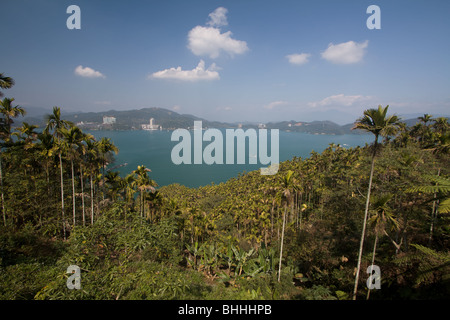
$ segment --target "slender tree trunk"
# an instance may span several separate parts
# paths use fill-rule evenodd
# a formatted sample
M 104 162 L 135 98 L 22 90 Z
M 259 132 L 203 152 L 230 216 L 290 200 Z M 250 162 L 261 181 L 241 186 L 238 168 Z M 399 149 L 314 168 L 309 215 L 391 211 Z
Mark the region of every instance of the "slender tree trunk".
M 272 202 L 271 211 L 271 242 L 273 238 L 273 224 L 274 226 L 273 219 L 273 213 L 274 205 L 274 201 Z
M 280 254 L 279 263 L 278 278 L 278 282 L 280 282 L 281 272 L 281 267 L 283 250 L 284 234 L 285 225 L 286 215 L 287 208 L 285 204 L 285 209 L 284 211 L 282 228 L 281 239 Z
M 281 239 L 280 238 L 280 233 L 279 218 L 279 207 L 277 207 L 277 219 L 276 217 L 277 225 L 277 240 Z
M 370 195 L 371 191 L 375 159 L 375 150 L 372 157 L 371 166 L 371 168 L 369 182 L 368 191 L 366 200 L 365 213 L 364 217 L 363 226 L 360 243 L 360 247 L 359 249 L 357 267 L 355 281 L 353 296 L 353 300 L 356 300 L 357 291 L 359 276 L 361 262 L 363 249 L 364 240 L 367 220 L 370 200 Z
M 73 226 L 77 225 L 76 224 L 76 201 L 75 192 L 74 169 L 73 160 L 71 160 L 71 165 L 72 183 L 72 187 L 73 211 Z
M 61 191 L 61 204 L 62 214 L 63 226 L 63 230 L 64 240 L 66 240 L 66 225 L 65 221 L 64 202 L 64 191 L 63 174 L 62 159 L 61 152 L 59 152 L 60 171 Z
M 378 239 L 378 232 L 376 232 L 376 234 L 373 250 L 372 256 L 372 260 L 371 265 L 374 265 L 374 263 L 376 251 Z M 369 300 L 370 294 L 371 289 L 369 287 L 368 290 L 366 300 Z
M 94 194 L 93 183 L 92 174 L 90 174 L 90 183 L 91 201 L 91 225 L 93 225 L 94 221 Z
M 102 185 L 103 201 L 105 198 L 105 165 L 106 167 L 105 162 L 105 161 L 103 158 L 102 173 L 103 171 L 102 178 Z
M 84 186 L 83 179 L 84 181 L 82 165 L 80 165 L 80 178 L 81 188 L 82 212 L 82 216 L 83 226 L 85 226 L 85 210 L 84 193 Z

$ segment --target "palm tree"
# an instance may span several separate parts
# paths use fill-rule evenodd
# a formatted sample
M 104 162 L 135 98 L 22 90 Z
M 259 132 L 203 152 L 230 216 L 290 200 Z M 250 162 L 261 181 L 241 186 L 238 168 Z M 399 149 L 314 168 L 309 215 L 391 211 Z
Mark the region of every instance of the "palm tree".
M 124 195 L 126 203 L 125 208 L 125 223 L 127 220 L 127 216 L 128 208 L 131 202 L 136 191 L 135 186 L 135 178 L 134 174 L 129 174 L 123 179 L 124 187 Z
M 353 295 L 353 299 L 356 300 L 357 291 L 362 254 L 369 207 L 374 168 L 379 136 L 386 136 L 395 134 L 399 125 L 399 119 L 396 115 L 387 116 L 388 106 L 384 107 L 384 109 L 380 104 L 377 109 L 369 109 L 364 111 L 364 116 L 358 119 L 352 129 L 360 129 L 374 134 L 375 138 L 372 151 L 371 167 L 369 181 L 368 190 L 366 200 L 365 211 L 359 251 L 354 290 Z
M 98 143 L 92 135 L 84 135 L 83 141 L 85 144 L 86 160 L 87 168 L 89 175 L 90 185 L 91 219 L 91 224 L 95 223 L 94 222 L 94 187 L 93 178 L 97 171 L 99 167 L 99 163 L 100 159 L 99 156 Z
M 48 133 L 38 133 L 38 139 L 37 148 L 40 156 L 43 157 L 43 162 L 45 163 L 46 177 L 48 187 L 50 187 L 49 172 L 49 168 L 50 158 L 52 157 L 54 150 L 54 139 L 52 135 L 47 132 Z
M 371 265 L 374 265 L 378 239 L 379 239 L 379 234 L 386 231 L 386 225 L 391 224 L 394 229 L 398 229 L 398 223 L 393 214 L 390 208 L 387 203 L 392 199 L 393 195 L 391 194 L 386 194 L 376 198 L 372 203 L 373 213 L 372 217 L 368 220 L 368 224 L 374 225 L 375 233 L 375 238 L 373 250 L 372 255 L 372 260 Z M 367 296 L 366 298 L 368 301 L 370 294 L 370 288 L 368 288 Z
M 77 225 L 76 224 L 76 197 L 75 190 L 74 167 L 74 161 L 77 156 L 77 150 L 82 138 L 82 132 L 77 126 L 73 126 L 68 129 L 64 128 L 61 129 L 62 137 L 63 135 L 62 145 L 64 149 L 65 153 L 71 164 L 72 188 L 72 199 L 73 205 L 72 203 L 73 213 L 73 226 Z
M 0 88 L 3 89 L 7 89 L 11 88 L 15 84 L 14 80 L 10 77 L 4 76 L 3 73 L 0 73 Z M 0 90 L 0 97 L 3 97 L 3 94 Z
M 62 154 L 63 149 L 61 144 L 62 134 L 61 130 L 65 127 L 66 129 L 71 126 L 71 122 L 61 119 L 61 112 L 60 108 L 55 106 L 52 113 L 46 117 L 47 123 L 45 130 L 44 128 L 44 133 L 49 133 L 52 129 L 55 142 L 55 146 L 58 150 L 60 169 L 61 194 L 61 205 L 63 225 L 63 234 L 65 240 L 66 238 L 66 227 L 64 207 L 64 184 L 63 177 Z
M 121 182 L 122 179 L 117 171 L 108 171 L 106 175 L 105 176 L 105 182 L 109 187 L 111 191 L 111 200 L 116 201 L 120 190 L 122 185 Z
M 426 114 L 423 115 L 425 116 L 421 116 L 417 118 L 422 122 L 423 122 L 424 125 L 428 124 L 426 123 L 432 120 L 432 115 Z
M 432 126 L 438 134 L 444 134 L 449 131 L 449 126 L 448 119 L 445 117 L 439 117 L 433 120 L 434 122 Z
M 286 221 L 287 205 L 291 202 L 292 198 L 292 191 L 294 184 L 293 171 L 289 170 L 286 175 L 282 178 L 282 196 L 285 201 L 284 202 L 284 209 L 282 229 L 281 238 L 280 252 L 279 265 L 278 278 L 278 282 L 280 282 L 281 272 L 281 266 L 283 250 L 284 236 L 285 227 Z
M 80 171 L 80 185 L 81 189 L 82 209 L 82 217 L 83 225 L 85 225 L 85 208 L 84 181 L 84 171 L 83 173 L 84 163 L 88 162 L 87 156 L 88 152 L 87 141 L 92 140 L 94 139 L 93 135 L 89 134 L 81 133 L 81 136 L 79 141 L 78 142 L 78 147 L 79 155 L 81 158 L 80 165 L 79 163 Z
M 105 170 L 107 163 L 107 156 L 111 154 L 112 151 L 116 154 L 119 152 L 118 148 L 112 143 L 110 138 L 103 137 L 98 143 L 98 153 L 100 157 L 102 162 L 102 166 L 103 176 L 102 178 L 103 182 L 103 199 L 105 195 L 105 183 L 104 179 L 105 175 Z
M 4 196 L 3 183 L 2 160 L 2 151 L 3 147 L 11 144 L 11 126 L 13 122 L 12 119 L 17 117 L 26 113 L 22 107 L 12 105 L 14 98 L 5 98 L 2 100 L 0 100 L 0 113 L 3 117 L 0 123 L 0 141 L 2 141 L 0 148 L 0 184 L 1 192 L 2 210 L 4 225 L 6 225 L 6 210 Z M 12 79 L 8 77 L 3 77 L 3 74 L 0 74 L 0 88 L 8 88 L 8 84 L 14 83 Z
M 39 127 L 36 125 L 31 125 L 27 122 L 23 122 L 21 127 L 17 128 L 18 132 L 15 132 L 11 134 L 14 135 L 21 139 L 25 149 L 29 149 L 32 145 L 32 142 L 36 140 L 38 136 L 38 134 L 35 130 Z
M 154 186 L 156 186 L 156 182 L 150 179 L 150 178 L 147 173 L 152 171 L 143 165 L 137 167 L 137 169 L 132 172 L 135 176 L 136 177 L 134 182 L 140 192 L 140 214 L 143 218 L 145 215 L 145 201 L 144 192 L 149 190 L 152 192 L 156 191 L 155 190 Z
M 0 113 L 3 117 L 2 121 L 2 125 L 5 126 L 5 130 L 3 131 L 7 136 L 4 138 L 10 138 L 11 136 L 11 126 L 13 122 L 13 118 L 15 118 L 19 116 L 19 115 L 23 115 L 22 116 L 26 114 L 26 112 L 22 107 L 18 106 L 13 106 L 12 104 L 15 99 L 13 98 L 5 98 L 2 100 L 0 100 Z

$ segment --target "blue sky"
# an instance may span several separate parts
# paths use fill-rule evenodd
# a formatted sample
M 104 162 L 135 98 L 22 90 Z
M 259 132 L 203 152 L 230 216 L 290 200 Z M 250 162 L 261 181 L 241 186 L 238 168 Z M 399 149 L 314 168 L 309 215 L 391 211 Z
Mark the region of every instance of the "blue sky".
M 232 0 L 113 1 L 99 0 L 43 1 L 1 0 L 0 5 L 2 28 L 0 58 L 0 71 L 15 79 L 17 85 L 3 93 L 25 108 L 59 106 L 66 111 L 97 111 L 137 109 L 148 107 L 160 107 L 196 115 L 210 120 L 233 121 L 331 120 L 342 124 L 352 122 L 368 108 L 389 104 L 391 114 L 450 114 L 450 18 L 450 2 L 442 0 L 387 1 L 371 0 L 314 1 Z M 81 8 L 81 30 L 68 30 L 65 22 L 70 16 L 65 10 L 73 3 Z M 381 30 L 367 29 L 367 6 L 377 4 L 381 10 Z

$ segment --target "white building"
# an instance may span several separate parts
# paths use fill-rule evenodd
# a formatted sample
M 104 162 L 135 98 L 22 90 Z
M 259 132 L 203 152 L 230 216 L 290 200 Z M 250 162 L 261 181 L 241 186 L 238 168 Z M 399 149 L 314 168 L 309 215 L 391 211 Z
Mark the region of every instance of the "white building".
M 150 118 L 149 124 L 142 124 L 142 129 L 145 130 L 160 130 L 163 128 L 159 125 L 154 124 L 154 118 Z
M 112 116 L 103 116 L 103 123 L 104 125 L 108 125 L 116 123 L 116 118 Z

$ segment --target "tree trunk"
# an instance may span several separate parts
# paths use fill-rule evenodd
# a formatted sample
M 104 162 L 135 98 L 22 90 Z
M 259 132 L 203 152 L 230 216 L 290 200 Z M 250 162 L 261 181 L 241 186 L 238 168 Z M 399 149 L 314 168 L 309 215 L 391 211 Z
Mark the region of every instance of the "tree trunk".
M 280 282 L 281 272 L 282 255 L 283 251 L 284 233 L 285 226 L 286 214 L 287 208 L 285 204 L 285 209 L 284 211 L 282 228 L 281 239 L 280 254 L 279 263 L 278 278 L 278 282 Z
M 82 165 L 80 165 L 80 180 L 81 188 L 82 212 L 82 216 L 83 226 L 85 226 L 85 210 L 84 193 L 84 185 L 83 181 L 84 179 L 83 174 Z
M 374 245 L 372 256 L 372 260 L 371 265 L 374 265 L 374 263 L 376 251 L 378 239 L 378 232 L 376 232 L 376 235 Z M 370 294 L 370 290 L 372 289 L 368 288 L 368 290 L 366 300 L 369 300 Z
M 94 196 L 93 183 L 92 174 L 90 174 L 90 181 L 91 203 L 91 225 L 93 225 L 94 221 Z
M 65 221 L 64 204 L 64 191 L 63 176 L 63 172 L 62 161 L 61 152 L 59 152 L 60 171 L 61 189 L 61 204 L 62 214 L 63 226 L 63 230 L 64 240 L 66 240 L 66 225 Z
M 72 182 L 72 186 L 73 210 L 73 226 L 77 225 L 76 224 L 76 205 L 75 190 L 74 175 L 74 171 L 73 160 L 71 160 L 71 166 Z
M 364 239 L 368 214 L 370 199 L 370 195 L 371 191 L 375 159 L 375 150 L 372 157 L 372 159 L 371 168 L 369 182 L 368 191 L 366 200 L 365 213 L 364 217 L 363 226 L 360 243 L 360 247 L 359 249 L 357 267 L 355 281 L 353 296 L 353 300 L 356 300 L 356 297 L 359 277 L 360 267 L 362 256 Z

